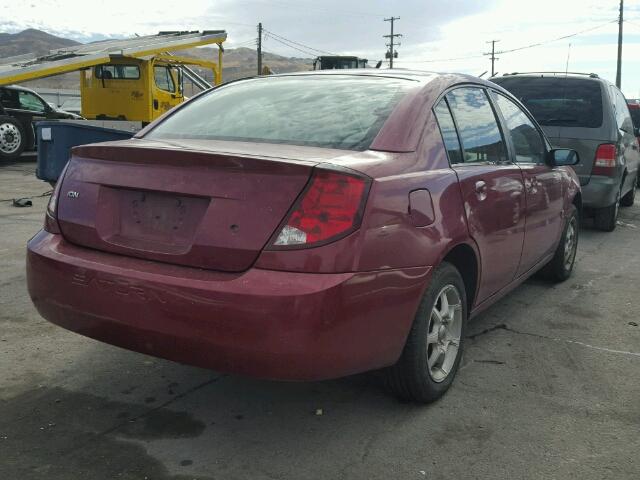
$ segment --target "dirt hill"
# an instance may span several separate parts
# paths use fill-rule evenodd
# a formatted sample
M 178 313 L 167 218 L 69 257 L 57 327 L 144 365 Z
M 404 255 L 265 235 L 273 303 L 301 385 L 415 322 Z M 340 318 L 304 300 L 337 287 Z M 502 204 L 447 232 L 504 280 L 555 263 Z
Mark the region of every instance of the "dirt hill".
M 0 33 L 0 58 L 5 57 L 30 53 L 41 55 L 47 54 L 50 50 L 80 44 L 76 41 L 60 37 L 35 29 L 30 29 L 14 34 Z M 256 51 L 248 48 L 238 48 L 234 49 L 225 49 L 223 60 L 223 81 L 228 81 L 255 75 L 257 67 L 257 56 Z M 263 64 L 268 66 L 276 73 L 310 70 L 312 66 L 312 59 L 308 58 L 287 57 L 265 52 L 263 52 Z M 23 85 L 33 88 L 39 87 L 75 89 L 79 88 L 79 76 L 77 72 L 22 83 Z M 217 61 L 217 48 L 199 48 L 179 52 L 180 54 Z M 208 72 L 201 72 L 208 80 L 213 76 Z
M 21 32 L 13 34 L 7 33 L 0 33 L 0 58 L 7 57 L 29 53 L 34 53 L 37 55 L 47 54 L 50 50 L 80 44 L 73 40 L 60 37 L 35 29 L 28 29 Z

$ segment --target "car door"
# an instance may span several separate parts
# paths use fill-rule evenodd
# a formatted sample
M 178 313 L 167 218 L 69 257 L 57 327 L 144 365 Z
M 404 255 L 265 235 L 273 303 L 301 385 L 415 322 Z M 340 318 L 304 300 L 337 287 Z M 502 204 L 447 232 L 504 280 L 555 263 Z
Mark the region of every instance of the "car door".
M 618 148 L 627 171 L 627 174 L 621 193 L 623 197 L 630 189 L 635 187 L 639 164 L 640 159 L 637 140 L 634 134 L 633 127 L 633 123 L 627 102 L 620 90 L 612 85 L 611 89 L 614 100 L 614 106 L 616 115 L 616 119 L 618 139 Z
M 507 148 L 493 109 L 484 89 L 477 86 L 463 86 L 448 92 L 443 100 L 436 106 L 435 110 L 441 129 L 447 120 L 447 111 L 451 117 L 451 125 L 455 125 L 460 145 L 459 156 L 449 154 L 452 166 L 458 177 L 470 234 L 476 242 L 480 252 L 481 278 L 477 299 L 480 303 L 510 283 L 515 277 L 519 264 L 524 238 L 524 186 L 521 172 L 518 166 L 508 161 Z
M 154 119 L 163 114 L 181 102 L 181 98 L 179 98 L 177 86 L 172 73 L 172 69 L 168 66 L 154 64 L 153 69 L 155 87 L 153 90 L 153 107 L 152 114 Z
M 525 234 L 522 255 L 517 275 L 524 274 L 554 252 L 564 226 L 563 215 L 562 173 L 547 163 L 547 149 L 544 137 L 529 116 L 515 103 L 504 95 L 492 91 L 492 96 L 504 121 L 513 160 L 521 168 L 525 186 Z

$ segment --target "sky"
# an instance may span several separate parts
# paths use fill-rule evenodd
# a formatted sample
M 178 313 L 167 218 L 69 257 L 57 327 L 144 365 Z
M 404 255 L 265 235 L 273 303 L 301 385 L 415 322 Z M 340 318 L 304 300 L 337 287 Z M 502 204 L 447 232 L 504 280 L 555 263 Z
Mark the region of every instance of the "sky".
M 393 16 L 401 18 L 395 22 L 395 31 L 402 34 L 395 67 L 435 71 L 459 72 L 479 75 L 491 69 L 489 57 L 483 54 L 491 50 L 490 40 L 497 40 L 496 72 L 565 71 L 592 72 L 615 82 L 619 0 L 396 0 L 207 0 L 182 0 L 175 2 L 160 0 L 30 0 L 17 3 L 13 0 L 0 0 L 0 31 L 13 33 L 28 28 L 36 28 L 83 42 L 106 38 L 150 34 L 163 30 L 225 29 L 228 33 L 227 49 L 240 46 L 255 48 L 256 24 L 261 21 L 265 29 L 264 50 L 286 56 L 311 57 L 324 53 L 353 54 L 369 59 L 371 66 L 383 58 L 390 24 L 382 19 Z M 628 98 L 640 98 L 640 0 L 625 0 L 622 90 Z M 508 52 L 538 43 L 544 45 Z

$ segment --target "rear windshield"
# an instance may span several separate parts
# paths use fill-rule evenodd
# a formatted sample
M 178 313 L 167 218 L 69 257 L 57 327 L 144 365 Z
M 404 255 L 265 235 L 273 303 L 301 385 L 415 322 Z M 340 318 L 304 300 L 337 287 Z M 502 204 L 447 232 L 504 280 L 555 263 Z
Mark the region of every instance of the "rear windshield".
M 603 118 L 602 97 L 600 83 L 593 80 L 568 77 L 501 77 L 493 81 L 509 91 L 522 102 L 541 125 L 548 126 L 578 127 L 599 128 L 602 124 Z
M 393 109 L 408 90 L 419 84 L 413 80 L 359 76 L 333 76 L 322 76 L 280 77 L 248 80 L 223 86 L 196 99 L 159 124 L 145 137 L 153 139 L 207 139 L 275 143 L 355 150 L 364 150 L 368 148 Z

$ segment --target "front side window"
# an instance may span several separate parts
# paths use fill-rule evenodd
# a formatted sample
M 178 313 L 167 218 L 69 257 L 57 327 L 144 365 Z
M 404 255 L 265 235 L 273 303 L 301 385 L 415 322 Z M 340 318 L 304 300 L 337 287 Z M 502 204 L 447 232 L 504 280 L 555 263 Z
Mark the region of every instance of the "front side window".
M 172 76 L 171 76 L 169 68 L 165 66 L 154 66 L 154 76 L 157 87 L 163 90 L 170 92 L 175 92 L 175 88 Z
M 19 104 L 21 109 L 26 110 L 37 112 L 45 112 L 45 106 L 41 100 L 37 96 L 30 92 L 20 91 L 18 93 Z
M 632 134 L 633 122 L 631 118 L 629 108 L 626 100 L 620 90 L 612 86 L 611 89 L 614 99 L 614 104 L 616 115 L 616 122 L 619 129 Z
M 144 138 L 157 139 L 205 139 L 315 146 L 329 148 L 356 150 L 367 150 L 396 105 L 409 90 L 420 86 L 416 81 L 404 79 L 342 75 L 302 76 L 259 78 L 224 85 L 202 95 L 168 117 L 147 134 Z
M 493 163 L 504 162 L 507 158 L 505 145 L 495 115 L 484 90 L 476 87 L 463 87 L 449 92 L 446 97 L 458 127 L 464 153 L 463 163 L 486 162 Z
M 6 89 L 0 89 L 0 102 L 4 108 L 16 109 L 20 108 L 18 93 L 16 90 Z
M 527 115 L 513 102 L 501 94 L 493 94 L 494 97 L 505 121 L 507 129 L 511 137 L 515 152 L 517 163 L 544 163 L 545 149 L 542 137 Z
M 450 111 L 445 99 L 442 99 L 436 106 L 434 110 L 448 156 L 450 163 L 455 164 L 462 162 L 462 156 L 461 149 L 454 122 Z

